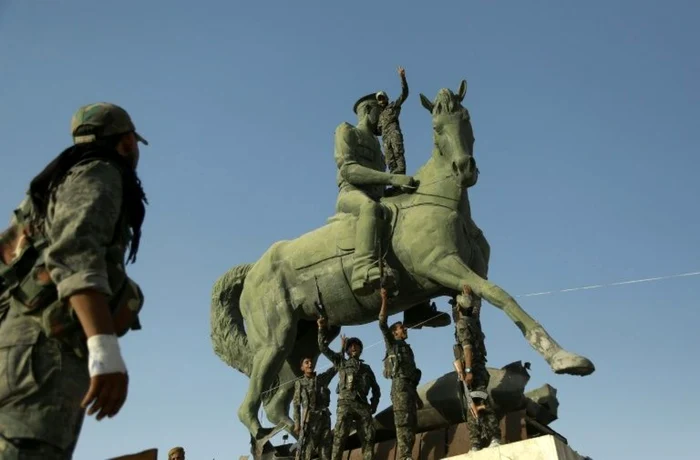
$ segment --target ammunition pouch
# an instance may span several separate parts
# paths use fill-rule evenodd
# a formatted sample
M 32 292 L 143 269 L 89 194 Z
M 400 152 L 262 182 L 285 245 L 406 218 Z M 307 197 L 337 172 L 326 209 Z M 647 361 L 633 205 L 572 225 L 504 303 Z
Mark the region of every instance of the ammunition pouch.
M 44 253 L 49 243 L 36 228 L 28 224 L 22 215 L 16 210 L 17 222 L 0 235 L 0 311 L 0 317 L 4 317 L 8 309 L 30 316 L 38 322 L 47 336 L 57 339 L 74 351 L 80 357 L 87 357 L 87 352 L 84 333 L 74 311 L 67 302 L 58 300 L 58 291 L 45 264 Z M 120 338 L 130 329 L 140 329 L 138 314 L 143 306 L 143 293 L 137 284 L 123 274 L 123 268 L 115 270 L 122 273 L 123 279 L 109 303 L 116 333 Z

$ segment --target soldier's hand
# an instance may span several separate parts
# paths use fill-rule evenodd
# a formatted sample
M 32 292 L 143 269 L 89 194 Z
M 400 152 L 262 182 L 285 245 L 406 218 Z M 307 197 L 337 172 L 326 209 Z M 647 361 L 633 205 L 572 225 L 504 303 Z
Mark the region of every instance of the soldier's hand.
M 467 372 L 469 373 L 465 373 L 464 380 L 468 387 L 472 387 L 471 386 L 473 382 L 473 373 L 471 372 Z
M 405 69 L 403 67 L 399 66 L 398 68 L 398 72 L 401 77 L 404 77 L 405 75 Z
M 397 174 L 392 176 L 391 185 L 398 187 L 405 191 L 414 191 L 417 187 L 417 183 L 413 177 L 411 176 L 401 174 Z
M 298 437 L 299 436 L 300 428 L 299 424 L 295 424 L 293 429 L 294 435 Z
M 325 329 L 326 325 L 326 319 L 323 317 L 319 317 L 317 320 L 317 325 L 319 329 Z
M 371 414 L 372 414 L 376 413 L 378 406 L 378 404 L 372 404 L 370 408 Z
M 90 386 L 81 404 L 82 409 L 89 408 L 86 415 L 90 416 L 97 412 L 96 418 L 98 421 L 106 416 L 111 418 L 119 412 L 127 397 L 128 389 L 128 374 L 119 372 L 113 373 L 97 375 L 91 378 Z

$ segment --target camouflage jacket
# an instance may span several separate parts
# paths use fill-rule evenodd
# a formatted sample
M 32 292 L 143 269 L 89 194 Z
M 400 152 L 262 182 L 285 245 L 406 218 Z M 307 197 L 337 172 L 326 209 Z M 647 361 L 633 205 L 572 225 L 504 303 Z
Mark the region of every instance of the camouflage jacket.
M 401 133 L 399 119 L 403 102 L 407 99 L 409 92 L 407 83 L 405 79 L 401 80 L 402 92 L 398 99 L 390 103 L 380 112 L 378 124 L 379 124 L 379 129 L 383 137 L 395 133 Z
M 123 219 L 122 175 L 117 166 L 106 160 L 93 160 L 74 165 L 52 191 L 47 209 L 46 218 L 39 222 L 35 221 L 32 203 L 28 196 L 23 200 L 12 219 L 10 230 L 34 226 L 41 229 L 40 233 L 45 241 L 43 250 L 23 283 L 12 289 L 12 303 L 24 313 L 34 317 L 40 322 L 49 336 L 66 338 L 75 351 L 81 354 L 82 331 L 72 309 L 65 309 L 65 301 L 76 292 L 87 289 L 95 290 L 106 295 L 112 308 L 118 335 L 122 335 L 129 329 L 139 329 L 138 312 L 143 304 L 143 295 L 139 287 L 126 276 L 124 259 L 131 232 Z M 35 286 L 25 280 L 44 279 Z
M 293 399 L 293 416 L 295 424 L 301 424 L 301 408 L 303 407 L 305 411 L 313 412 L 328 409 L 330 404 L 330 391 L 328 387 L 332 379 L 335 375 L 337 371 L 334 366 L 320 374 L 316 374 L 312 377 L 304 376 L 295 381 L 295 389 Z
M 386 355 L 384 359 L 384 377 L 394 379 L 405 379 L 416 385 L 420 382 L 421 372 L 416 366 L 414 354 L 410 345 L 404 340 L 396 340 L 387 325 L 386 320 L 379 320 L 380 329 L 384 338 L 386 349 Z
M 344 354 L 334 352 L 328 348 L 326 338 L 323 330 L 319 329 L 318 339 L 320 351 L 332 362 L 339 374 L 339 381 L 336 390 L 339 405 L 346 401 L 356 401 L 367 404 L 376 409 L 378 405 L 381 394 L 380 388 L 371 367 L 362 360 L 357 358 L 346 358 Z M 368 404 L 367 399 L 371 389 L 372 395 L 371 400 Z
M 485 336 L 482 331 L 480 320 L 479 316 L 469 316 L 465 313 L 461 313 L 460 317 L 455 323 L 455 337 L 458 344 L 462 347 L 472 348 L 472 366 L 480 365 L 485 365 L 486 361 Z

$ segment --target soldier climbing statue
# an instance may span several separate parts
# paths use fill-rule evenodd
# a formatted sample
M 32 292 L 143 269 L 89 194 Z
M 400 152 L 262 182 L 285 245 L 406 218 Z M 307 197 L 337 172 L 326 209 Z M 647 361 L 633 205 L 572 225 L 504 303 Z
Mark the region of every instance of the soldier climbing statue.
M 464 384 L 464 395 L 466 402 L 466 415 L 472 452 L 483 449 L 485 442 L 489 448 L 500 445 L 501 436 L 499 423 L 491 405 L 487 390 L 490 376 L 486 368 L 486 361 L 485 337 L 481 328 L 480 315 L 481 300 L 473 295 L 466 285 L 462 294 L 451 301 L 455 326 L 455 337 L 457 343 L 454 348 L 457 374 Z
M 403 102 L 408 98 L 409 91 L 405 74 L 405 69 L 399 66 L 398 71 L 401 81 L 401 95 L 394 101 L 389 103 L 389 98 L 385 92 L 381 91 L 376 94 L 376 99 L 381 109 L 378 126 L 380 135 L 382 136 L 383 147 L 387 165 L 391 174 L 406 174 L 406 167 L 403 134 L 400 127 L 399 118 Z

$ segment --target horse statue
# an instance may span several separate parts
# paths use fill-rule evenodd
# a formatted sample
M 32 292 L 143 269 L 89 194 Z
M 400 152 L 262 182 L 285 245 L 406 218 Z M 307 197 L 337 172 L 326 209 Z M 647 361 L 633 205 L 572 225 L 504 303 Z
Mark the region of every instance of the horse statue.
M 254 444 L 268 439 L 279 430 L 293 426 L 288 414 L 295 379 L 300 377 L 299 361 L 304 357 L 318 358 L 316 302 L 324 304 L 331 341 L 339 334 L 341 326 L 366 324 L 377 320 L 381 302 L 378 291 L 359 297 L 350 288 L 356 217 L 338 212 L 326 224 L 295 239 L 275 242 L 256 262 L 233 267 L 217 280 L 212 288 L 211 335 L 214 351 L 224 362 L 249 377 L 248 389 L 237 415 L 249 431 Z M 421 105 L 432 114 L 434 146 L 431 157 L 414 176 L 418 183 L 416 191 L 382 198 L 382 203 L 390 209 L 388 230 L 381 246 L 386 261 L 398 272 L 397 293 L 391 300 L 388 313 L 395 314 L 436 297 L 459 294 L 465 285 L 476 295 L 505 312 L 521 331 L 527 341 L 546 361 L 555 373 L 585 376 L 596 370 L 591 360 L 565 350 L 502 288 L 487 279 L 485 257 L 474 242 L 467 188 L 475 184 L 478 173 L 473 155 L 474 138 L 468 110 L 462 105 L 467 85 L 463 79 L 456 94 L 449 89 L 440 89 L 433 103 L 420 93 Z M 257 414 L 262 404 L 269 421 L 278 425 L 275 429 L 263 427 Z

